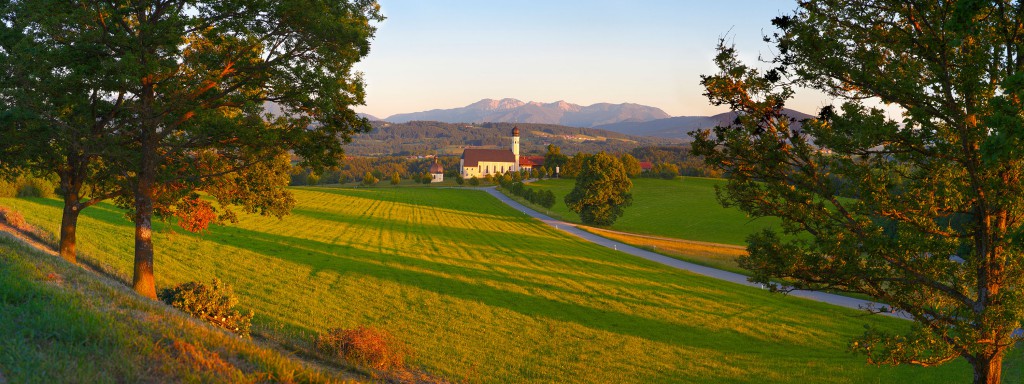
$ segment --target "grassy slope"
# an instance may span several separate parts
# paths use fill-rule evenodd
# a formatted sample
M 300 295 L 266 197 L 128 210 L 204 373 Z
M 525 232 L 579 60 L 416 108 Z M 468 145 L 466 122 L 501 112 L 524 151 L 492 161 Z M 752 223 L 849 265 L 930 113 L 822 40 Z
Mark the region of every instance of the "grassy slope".
M 267 380 L 324 382 L 332 379 L 285 357 L 279 352 L 262 347 L 201 324 L 163 305 L 140 298 L 123 286 L 110 284 L 59 259 L 28 249 L 0 235 L 0 335 L 0 382 L 7 380 L 13 383 L 94 382 L 222 382 L 226 383 Z
M 284 220 L 246 216 L 236 226 L 215 228 L 203 236 L 158 229 L 156 270 L 158 288 L 189 280 L 225 279 L 257 314 L 255 330 L 293 338 L 297 344 L 330 326 L 381 325 L 409 343 L 417 353 L 414 362 L 445 376 L 490 382 L 804 382 L 829 383 L 966 381 L 970 372 L 963 361 L 937 368 L 878 368 L 865 365 L 863 358 L 844 352 L 846 340 L 860 333 L 864 323 L 903 328 L 908 324 L 894 319 L 860 317 L 858 312 L 767 293 L 689 274 L 567 237 L 521 215 L 479 191 L 420 188 L 385 188 L 377 189 L 296 189 L 298 208 Z M 102 204 L 83 212 L 80 250 L 126 277 L 131 271 L 132 231 L 122 212 Z M 55 231 L 60 214 L 56 200 L 0 200 L 0 204 L 15 205 L 33 222 Z
M 634 202 L 610 228 L 616 230 L 684 239 L 738 245 L 745 245 L 746 235 L 767 227 L 779 228 L 780 220 L 773 218 L 762 218 L 753 220 L 737 209 L 721 207 L 715 196 L 714 186 L 723 181 L 714 179 L 687 177 L 681 181 L 643 178 L 634 178 Z M 536 187 L 552 190 L 556 196 L 556 205 L 551 211 L 563 220 L 579 223 L 579 217 L 565 206 L 563 199 L 574 187 L 574 179 L 553 179 L 540 181 L 530 184 Z

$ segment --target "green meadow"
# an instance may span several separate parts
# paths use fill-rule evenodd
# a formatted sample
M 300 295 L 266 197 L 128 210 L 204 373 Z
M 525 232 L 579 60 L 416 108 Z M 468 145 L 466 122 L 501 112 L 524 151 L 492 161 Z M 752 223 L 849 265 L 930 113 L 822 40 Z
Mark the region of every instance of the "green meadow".
M 680 179 L 670 180 L 643 178 L 632 179 L 634 185 L 633 192 L 634 202 L 610 228 L 621 231 L 699 241 L 738 245 L 744 245 L 747 236 L 764 228 L 780 228 L 781 222 L 775 218 L 763 218 L 753 219 L 736 208 L 723 208 L 716 199 L 714 187 L 724 180 L 693 177 L 684 177 Z M 536 187 L 552 190 L 556 196 L 556 204 L 550 211 L 554 216 L 569 222 L 580 223 L 578 215 L 568 209 L 562 198 L 574 188 L 575 179 L 548 179 L 529 184 Z
M 214 228 L 203 234 L 187 234 L 172 224 L 157 224 L 155 266 L 158 289 L 186 281 L 220 278 L 233 286 L 243 306 L 255 310 L 254 332 L 297 348 L 308 348 L 313 335 L 329 328 L 373 325 L 387 329 L 409 345 L 414 352 L 411 362 L 431 373 L 467 382 L 606 382 L 629 383 L 676 382 L 742 383 L 750 382 L 799 383 L 968 382 L 971 369 L 962 361 L 935 368 L 869 366 L 863 357 L 847 352 L 847 342 L 869 324 L 899 330 L 910 323 L 735 285 L 691 274 L 584 242 L 547 227 L 502 204 L 480 190 L 424 188 L 296 188 L 297 208 L 283 220 L 244 215 L 238 224 Z M 79 231 L 82 258 L 125 280 L 131 280 L 133 231 L 122 210 L 103 204 L 84 210 Z M 30 222 L 55 232 L 60 218 L 60 202 L 41 199 L 0 199 L 0 204 L 19 209 Z M 682 182 L 638 181 L 638 200 L 642 188 L 712 183 L 688 178 Z M 696 197 L 676 193 L 680 213 Z M 710 207 L 698 205 L 694 210 L 709 211 Z M 657 220 L 670 224 L 669 214 Z

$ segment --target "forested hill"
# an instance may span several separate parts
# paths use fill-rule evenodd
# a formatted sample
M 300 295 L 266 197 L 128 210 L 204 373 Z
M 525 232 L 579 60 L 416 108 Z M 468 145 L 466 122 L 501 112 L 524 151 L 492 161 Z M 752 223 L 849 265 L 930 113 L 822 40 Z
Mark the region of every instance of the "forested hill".
M 522 154 L 543 154 L 548 143 L 562 148 L 563 153 L 587 152 L 592 153 L 602 151 L 620 153 L 628 152 L 637 147 L 679 144 L 684 140 L 634 136 L 604 130 L 544 124 L 506 123 L 485 123 L 475 124 L 416 121 L 404 123 L 379 122 L 373 122 L 374 129 L 369 133 L 356 136 L 346 148 L 346 154 L 357 156 L 460 154 L 465 147 L 495 146 L 504 148 L 509 146 L 512 127 L 518 126 L 521 132 L 520 148 Z

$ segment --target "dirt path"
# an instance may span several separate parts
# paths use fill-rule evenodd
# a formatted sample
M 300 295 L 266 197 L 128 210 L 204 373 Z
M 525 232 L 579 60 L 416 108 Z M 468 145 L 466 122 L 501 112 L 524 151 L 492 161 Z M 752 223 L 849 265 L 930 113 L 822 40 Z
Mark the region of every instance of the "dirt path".
M 52 248 L 48 245 L 37 240 L 33 237 L 18 229 L 1 220 L 0 221 L 0 235 L 8 237 L 23 243 L 44 253 L 54 256 L 58 256 L 58 251 Z

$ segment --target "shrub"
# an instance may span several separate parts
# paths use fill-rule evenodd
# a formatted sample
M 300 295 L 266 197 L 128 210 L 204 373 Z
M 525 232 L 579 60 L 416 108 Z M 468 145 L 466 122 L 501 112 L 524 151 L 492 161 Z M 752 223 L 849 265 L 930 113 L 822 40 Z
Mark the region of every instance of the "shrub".
M 329 356 L 342 359 L 354 365 L 379 371 L 391 371 L 404 369 L 406 357 L 409 353 L 408 348 L 386 331 L 373 327 L 360 326 L 350 329 L 334 328 L 318 335 L 315 346 L 319 352 Z
M 23 230 L 27 226 L 23 216 L 18 212 L 5 207 L 0 206 L 0 220 L 17 229 Z
M 164 302 L 193 316 L 225 329 L 243 336 L 249 336 L 250 323 L 255 313 L 251 311 L 246 315 L 232 308 L 237 304 L 238 300 L 234 295 L 230 287 L 220 280 L 215 278 L 210 286 L 199 282 L 187 282 L 170 289 L 163 289 L 157 296 Z
M 54 197 L 55 186 L 51 182 L 45 179 L 32 177 L 19 179 L 16 184 L 17 188 L 16 197 L 22 198 L 27 197 L 33 197 L 50 198 Z
M 480 180 L 475 176 L 474 176 L 470 178 L 468 183 L 469 183 L 470 186 L 479 186 L 480 184 Z
M 0 197 L 13 198 L 17 196 L 17 186 L 15 182 L 4 180 L 0 180 Z

